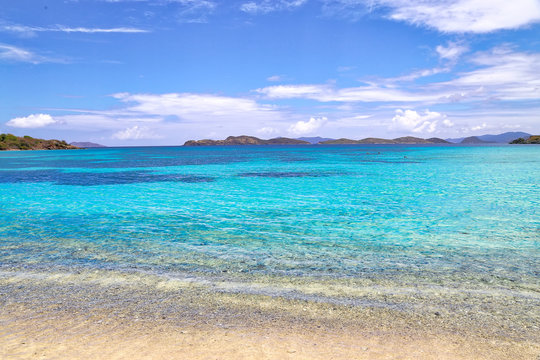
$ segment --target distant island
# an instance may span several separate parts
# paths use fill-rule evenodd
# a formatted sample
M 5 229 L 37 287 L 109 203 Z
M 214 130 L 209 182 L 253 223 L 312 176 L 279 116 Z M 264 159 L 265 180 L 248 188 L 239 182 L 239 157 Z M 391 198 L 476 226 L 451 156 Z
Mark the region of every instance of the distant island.
M 185 142 L 183 146 L 205 146 L 228 145 L 309 145 L 310 143 L 302 140 L 289 138 L 281 137 L 265 140 L 256 137 L 243 135 L 241 136 L 230 136 L 223 140 L 212 140 L 208 139 L 198 140 L 190 140 Z
M 496 142 L 482 140 L 478 137 L 474 136 L 464 138 L 459 144 L 491 144 Z
M 540 135 L 533 135 L 526 139 L 522 138 L 520 138 L 516 139 L 510 142 L 510 144 L 540 144 Z
M 393 139 L 373 138 L 367 138 L 359 140 L 354 140 L 343 138 L 335 140 L 328 140 L 319 143 L 324 145 L 337 144 L 449 144 L 449 142 L 445 140 L 439 138 L 435 138 L 425 139 L 415 137 L 407 136 Z
M 444 139 L 452 143 L 475 144 L 501 143 L 509 143 L 514 140 L 520 138 L 527 138 L 532 135 L 524 132 L 506 132 L 501 134 L 495 135 L 490 134 L 475 136 L 459 138 L 452 138 Z
M 243 136 L 230 136 L 223 140 L 212 140 L 208 139 L 198 140 L 190 140 L 185 142 L 183 146 L 205 146 L 228 145 L 302 145 L 319 144 L 323 145 L 344 144 L 450 144 L 445 140 L 437 138 L 424 139 L 413 137 L 404 137 L 393 139 L 369 138 L 358 140 L 353 140 L 344 138 L 340 139 L 332 139 L 316 137 L 312 138 L 300 138 L 296 139 L 281 137 L 265 140 L 251 136 L 241 135 Z M 317 142 L 318 138 L 322 140 Z
M 311 144 L 318 144 L 324 141 L 332 140 L 336 140 L 334 139 L 317 136 L 315 137 L 302 137 L 296 138 L 299 140 L 306 141 L 310 143 Z
M 251 136 L 230 136 L 223 140 L 212 140 L 208 139 L 198 140 L 190 140 L 185 142 L 183 146 L 205 146 L 228 145 L 311 145 L 309 144 L 326 145 L 385 144 L 459 144 L 467 145 L 482 144 L 507 144 L 515 140 L 520 144 L 530 143 L 534 143 L 536 137 L 523 132 L 506 132 L 506 133 L 495 135 L 488 135 L 472 136 L 461 138 L 445 139 L 434 137 L 426 139 L 410 136 L 400 137 L 392 139 L 376 138 L 370 137 L 358 140 L 343 138 L 337 139 L 318 137 L 309 137 L 291 138 L 279 137 L 266 140 Z
M 69 144 L 63 140 L 58 140 L 52 139 L 50 140 L 38 139 L 28 136 L 19 137 L 11 134 L 0 134 L 0 150 L 48 150 L 71 149 L 80 149 L 79 147 Z
M 266 140 L 251 136 L 244 135 L 238 136 L 230 136 L 223 140 L 215 140 L 207 139 L 186 141 L 183 146 L 208 146 L 231 145 L 353 145 L 358 144 L 362 145 L 377 144 L 403 144 L 407 145 L 424 144 L 461 144 L 465 145 L 478 144 L 499 144 L 503 143 L 518 144 L 540 144 L 540 135 L 532 135 L 525 133 L 520 133 L 514 132 L 495 135 L 489 135 L 473 136 L 455 139 L 443 139 L 435 137 L 426 139 L 410 136 L 400 137 L 392 139 L 376 138 L 371 137 L 358 140 L 345 138 L 335 139 L 319 137 L 311 137 L 293 138 L 279 137 Z M 53 139 L 49 140 L 35 138 L 28 136 L 21 137 L 10 134 L 0 134 L 0 150 L 46 150 L 69 149 L 100 148 L 105 148 L 106 146 L 100 144 L 89 142 L 73 142 L 69 144 L 66 141 Z M 516 137 L 515 136 L 524 134 L 525 136 Z
M 72 142 L 69 144 L 80 148 L 104 148 L 107 146 L 91 142 Z

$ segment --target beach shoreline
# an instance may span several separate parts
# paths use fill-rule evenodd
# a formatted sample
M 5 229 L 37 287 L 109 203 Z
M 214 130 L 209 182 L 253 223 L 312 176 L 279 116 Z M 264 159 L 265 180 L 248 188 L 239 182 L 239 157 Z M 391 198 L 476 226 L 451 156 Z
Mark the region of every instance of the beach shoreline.
M 103 284 L 75 274 L 69 282 L 57 275 L 52 276 L 55 280 L 22 279 L 3 275 L 0 284 L 2 306 L 0 308 L 0 358 L 19 359 L 86 359 L 91 358 L 112 359 L 348 359 L 531 359 L 540 354 L 538 335 L 500 324 L 499 328 L 487 319 L 477 318 L 467 322 L 464 317 L 442 314 L 414 313 L 394 309 L 339 305 L 278 297 L 234 293 L 212 292 L 199 287 L 180 290 L 142 283 L 138 286 L 128 282 L 111 281 Z M 99 275 L 104 279 L 113 279 L 116 273 Z
M 302 328 L 298 323 L 270 322 L 244 326 L 231 326 L 218 323 L 195 326 L 191 325 L 179 326 L 167 321 L 147 321 L 139 319 L 126 319 L 103 316 L 66 314 L 58 311 L 46 311 L 38 308 L 25 311 L 23 316 L 11 316 L 2 311 L 0 321 L 3 325 L 0 340 L 0 358 L 13 359 L 88 359 L 92 358 L 107 359 L 306 359 L 507 359 L 534 359 L 540 352 L 539 343 L 507 341 L 503 339 L 472 338 L 464 334 L 444 334 L 422 333 L 422 329 L 414 329 L 411 334 L 388 332 L 376 334 L 365 334 L 350 325 L 338 328 L 317 327 L 307 321 Z

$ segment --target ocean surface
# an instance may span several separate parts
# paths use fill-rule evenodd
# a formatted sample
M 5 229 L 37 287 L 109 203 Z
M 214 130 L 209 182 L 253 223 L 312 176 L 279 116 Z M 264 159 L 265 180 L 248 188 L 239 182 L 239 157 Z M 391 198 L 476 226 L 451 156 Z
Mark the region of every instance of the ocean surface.
M 30 151 L 0 152 L 0 277 L 7 278 L 52 274 L 114 272 L 152 276 L 206 284 L 219 292 L 250 293 L 359 306 L 386 306 L 400 308 L 419 305 L 421 299 L 444 299 L 443 307 L 454 301 L 464 306 L 466 295 L 455 300 L 456 294 L 483 295 L 476 307 L 498 306 L 512 312 L 531 322 L 540 300 L 540 146 L 370 146 L 282 146 L 109 148 L 74 151 Z

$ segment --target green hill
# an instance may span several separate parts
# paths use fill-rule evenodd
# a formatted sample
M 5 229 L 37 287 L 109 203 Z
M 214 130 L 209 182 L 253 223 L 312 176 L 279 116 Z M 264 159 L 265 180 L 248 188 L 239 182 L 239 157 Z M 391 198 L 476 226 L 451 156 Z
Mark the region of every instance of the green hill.
M 62 140 L 54 140 L 56 139 L 49 140 L 39 139 L 33 138 L 29 136 L 20 137 L 10 134 L 0 134 L 0 150 L 45 150 L 68 149 L 80 149 L 77 147 L 69 144 Z
M 540 144 L 540 135 L 531 135 L 528 139 L 520 138 L 517 139 L 510 142 L 510 144 Z
M 207 139 L 199 140 L 190 140 L 185 142 L 183 146 L 205 146 L 228 145 L 309 145 L 309 142 L 304 141 L 300 140 L 281 137 L 267 140 L 260 139 L 256 137 L 243 135 L 241 136 L 230 136 L 223 140 L 211 140 Z

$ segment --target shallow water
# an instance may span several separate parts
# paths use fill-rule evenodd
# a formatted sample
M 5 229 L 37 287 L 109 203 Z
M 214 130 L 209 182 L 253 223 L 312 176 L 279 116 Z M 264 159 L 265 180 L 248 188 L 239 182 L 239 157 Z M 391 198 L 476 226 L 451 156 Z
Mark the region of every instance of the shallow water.
M 540 147 L 532 146 L 318 146 L 105 148 L 73 151 L 0 152 L 0 268 L 2 279 L 36 273 L 117 271 L 206 284 L 221 292 L 259 294 L 359 306 L 391 306 L 404 309 L 438 298 L 451 305 L 475 294 L 495 299 L 515 299 L 512 307 L 506 301 L 491 300 L 491 306 L 526 318 L 540 302 Z

